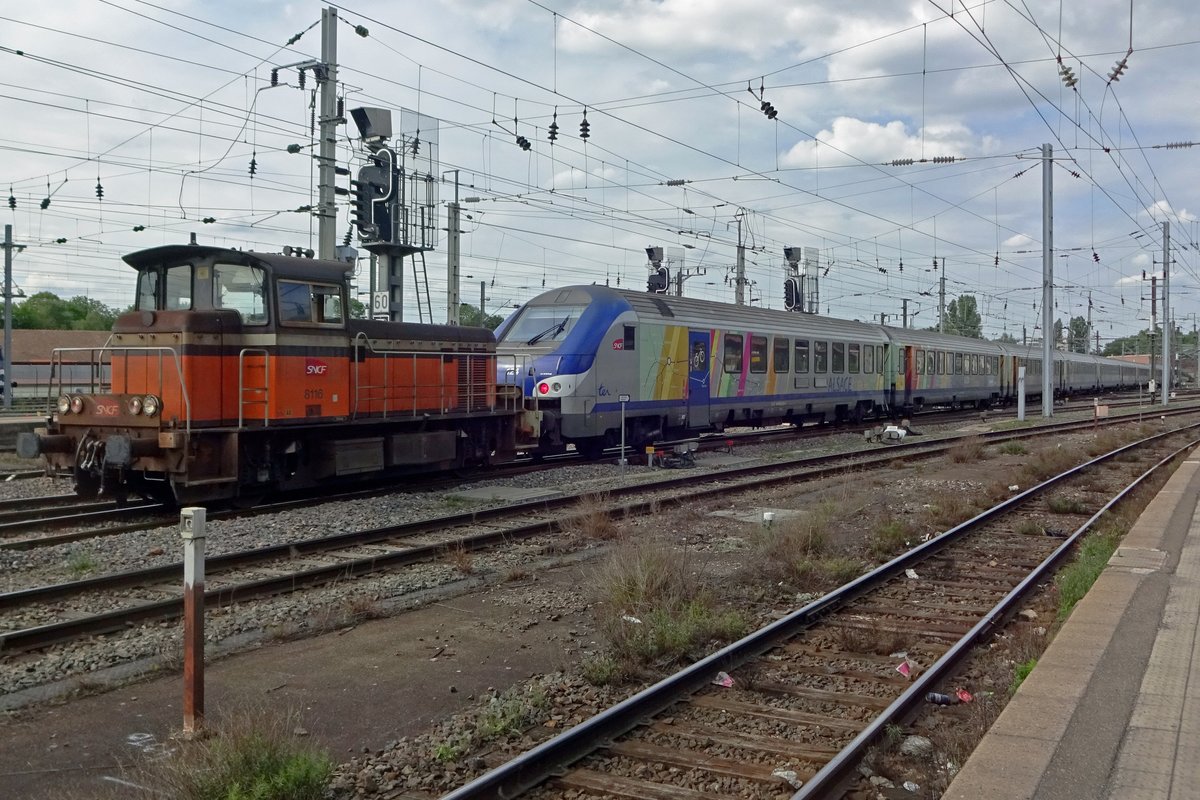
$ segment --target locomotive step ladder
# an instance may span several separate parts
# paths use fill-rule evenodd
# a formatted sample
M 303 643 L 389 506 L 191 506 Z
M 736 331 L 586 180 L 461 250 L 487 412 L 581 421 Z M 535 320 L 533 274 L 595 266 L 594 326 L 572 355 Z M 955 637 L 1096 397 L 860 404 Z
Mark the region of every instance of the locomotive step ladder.
M 270 406 L 270 353 L 264 348 L 244 348 L 239 352 L 238 367 L 238 427 L 245 427 L 248 421 L 258 422 L 257 414 L 253 420 L 249 420 L 247 413 L 248 409 L 261 407 L 262 411 L 261 422 L 263 427 L 269 426 Z

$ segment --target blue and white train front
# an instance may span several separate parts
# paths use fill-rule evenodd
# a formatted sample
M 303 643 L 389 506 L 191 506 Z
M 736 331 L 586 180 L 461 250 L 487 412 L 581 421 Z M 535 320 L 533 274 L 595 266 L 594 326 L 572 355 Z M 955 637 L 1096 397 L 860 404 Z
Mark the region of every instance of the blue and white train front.
M 611 332 L 636 316 L 632 306 L 617 293 L 602 287 L 577 286 L 549 291 L 527 302 L 497 329 L 498 383 L 518 387 L 540 420 L 539 453 L 549 453 L 565 450 L 567 443 L 574 443 L 579 450 L 590 456 L 596 455 L 608 444 L 605 435 L 612 422 L 603 415 L 593 413 L 598 396 L 611 391 L 597 375 L 597 355 L 603 347 L 617 347 L 608 342 Z

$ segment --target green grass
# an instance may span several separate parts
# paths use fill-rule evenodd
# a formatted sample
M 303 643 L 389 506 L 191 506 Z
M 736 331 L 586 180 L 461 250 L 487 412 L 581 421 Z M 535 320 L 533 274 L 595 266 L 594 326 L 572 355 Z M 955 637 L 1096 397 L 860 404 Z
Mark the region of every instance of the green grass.
M 77 578 L 89 573 L 93 572 L 98 568 L 98 563 L 92 554 L 79 550 L 72 550 L 68 556 L 67 566 L 72 575 Z
M 998 451 L 1002 454 L 1009 455 L 1024 455 L 1029 451 L 1022 443 L 1015 441 L 1011 441 L 1003 444 L 998 447 Z
M 905 521 L 893 518 L 883 521 L 877 525 L 872 533 L 869 545 L 872 554 L 879 558 L 887 558 L 908 548 L 909 542 L 915 539 L 916 533 L 911 524 Z
M 1010 694 L 1015 693 L 1019 687 L 1032 671 L 1037 664 L 1037 658 L 1031 658 L 1026 661 L 1017 665 L 1015 670 L 1013 679 L 1010 688 Z
M 1095 533 L 1085 538 L 1074 560 L 1056 576 L 1056 582 L 1059 592 L 1059 604 L 1058 619 L 1062 620 L 1067 618 L 1074 607 L 1097 579 L 1118 546 L 1120 539 L 1120 533 L 1111 530 L 1103 533 Z

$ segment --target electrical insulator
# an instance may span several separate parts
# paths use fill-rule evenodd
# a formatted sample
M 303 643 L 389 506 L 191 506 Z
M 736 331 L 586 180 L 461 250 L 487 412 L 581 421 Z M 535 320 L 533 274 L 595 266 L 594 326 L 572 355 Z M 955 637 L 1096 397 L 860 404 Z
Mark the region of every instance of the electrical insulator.
M 419 154 L 420 141 L 418 137 L 414 137 L 410 148 L 411 154 L 415 156 Z
M 8 204 L 11 209 L 15 209 L 17 204 L 15 196 L 11 192 L 10 188 L 10 194 L 8 198 Z
M 559 127 L 557 124 L 557 110 L 555 110 L 552 120 L 548 130 L 548 140 L 552 142 L 557 141 Z
M 252 154 L 252 158 L 249 164 L 249 173 L 251 177 L 255 176 L 257 171 L 257 167 L 256 154 Z
M 1100 258 L 1097 252 L 1093 251 L 1092 256 L 1094 262 L 1099 263 L 1100 259 Z
M 763 100 L 761 103 L 760 109 L 768 119 L 772 120 L 776 118 L 777 112 L 773 105 L 767 101 Z
M 216 222 L 216 218 L 209 216 L 211 217 L 206 217 L 201 220 L 203 224 L 212 224 Z
M 997 252 L 994 259 L 994 266 L 998 267 L 999 265 L 999 257 L 998 252 Z
M 272 69 L 270 77 L 270 85 L 273 87 L 278 86 L 279 81 L 278 80 L 278 69 Z
M 143 225 L 136 225 L 131 229 L 135 232 L 141 232 L 145 230 L 145 226 Z
M 531 148 L 531 144 L 527 138 L 519 134 L 516 138 L 516 142 L 519 147 L 524 151 L 529 151 Z
M 301 90 L 305 89 L 306 79 L 306 72 L 304 69 L 300 69 L 298 79 L 299 83 L 299 87 Z
M 104 196 L 104 192 L 103 188 L 101 184 L 98 179 L 98 181 L 95 188 L 95 192 L 98 200 L 102 201 Z
M 340 120 L 344 120 L 344 113 L 345 103 L 344 98 L 338 96 L 336 103 L 336 117 Z
M 899 268 L 898 266 L 899 272 L 903 273 L 902 272 L 904 267 L 902 259 L 899 262 Z
M 586 116 L 586 109 L 583 115 L 583 119 L 580 125 L 580 138 L 586 140 L 590 135 L 590 126 Z
M 40 207 L 43 211 L 48 208 L 51 202 L 49 197 L 45 197 L 40 203 Z
M 68 241 L 67 240 L 66 238 L 59 238 L 55 240 L 55 243 L 60 244 L 64 244 Z

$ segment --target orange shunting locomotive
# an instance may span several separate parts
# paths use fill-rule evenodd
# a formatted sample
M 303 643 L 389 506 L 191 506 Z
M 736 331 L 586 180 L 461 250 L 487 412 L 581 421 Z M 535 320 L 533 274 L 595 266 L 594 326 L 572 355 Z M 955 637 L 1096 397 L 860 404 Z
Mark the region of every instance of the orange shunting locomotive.
M 131 253 L 124 260 L 138 272 L 136 307 L 118 318 L 106 346 L 95 350 L 64 349 L 53 352 L 54 375 L 66 374 L 61 365 L 84 361 L 91 364 L 92 386 L 76 388 L 58 380 L 55 405 L 46 427 L 20 437 L 17 450 L 25 457 L 42 456 L 54 472 L 72 474 L 79 495 L 152 496 L 182 503 L 256 495 L 371 474 L 463 467 L 507 460 L 516 452 L 518 432 L 537 441 L 537 413 L 524 411 L 519 389 L 497 385 L 495 339 L 490 331 L 478 328 L 354 319 L 350 315 L 346 263 L 194 245 L 172 245 Z

